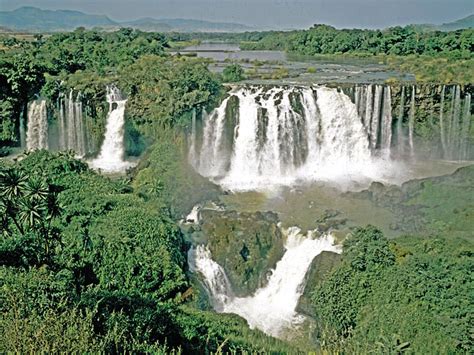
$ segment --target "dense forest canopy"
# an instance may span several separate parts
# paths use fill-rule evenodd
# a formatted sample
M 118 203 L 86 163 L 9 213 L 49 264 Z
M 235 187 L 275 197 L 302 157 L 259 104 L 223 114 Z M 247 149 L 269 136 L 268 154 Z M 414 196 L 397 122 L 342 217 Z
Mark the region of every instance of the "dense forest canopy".
M 274 32 L 265 34 L 255 42 L 245 43 L 242 48 L 251 49 L 280 49 L 307 55 L 345 53 L 359 53 L 405 55 L 417 54 L 434 56 L 442 54 L 459 58 L 469 58 L 474 50 L 474 29 L 468 29 L 449 32 L 434 31 L 430 32 L 418 31 L 415 26 L 395 27 L 382 30 L 337 29 L 327 25 L 314 25 L 311 29 L 305 30 L 282 32 Z

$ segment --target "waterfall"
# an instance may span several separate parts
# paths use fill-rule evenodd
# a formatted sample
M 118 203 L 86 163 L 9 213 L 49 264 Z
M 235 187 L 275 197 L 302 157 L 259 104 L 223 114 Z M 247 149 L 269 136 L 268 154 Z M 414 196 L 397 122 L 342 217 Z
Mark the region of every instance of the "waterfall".
M 446 86 L 442 87 L 439 120 L 439 124 L 440 138 L 442 147 L 443 157 L 450 160 L 466 160 L 470 158 L 470 145 L 469 136 L 471 121 L 471 93 L 465 93 L 464 98 L 461 98 L 461 88 L 458 84 L 451 88 L 450 95 L 446 95 Z M 446 102 L 451 100 L 449 108 L 445 110 Z
M 232 288 L 223 268 L 214 261 L 208 248 L 201 245 L 190 249 L 188 256 L 189 265 L 192 272 L 200 274 L 209 293 L 213 307 L 217 312 L 238 314 L 247 320 L 251 328 L 257 328 L 272 336 L 279 337 L 285 337 L 285 331 L 302 322 L 304 318 L 296 312 L 298 301 L 304 290 L 305 282 L 305 276 L 309 269 L 314 258 L 324 251 L 340 252 L 340 247 L 334 245 L 334 238 L 329 234 L 317 239 L 310 232 L 305 236 L 301 234 L 299 228 L 293 227 L 286 232 L 285 254 L 277 264 L 270 277 L 266 286 L 256 290 L 253 295 L 246 297 L 235 297 L 233 293 Z
M 123 99 L 120 90 L 114 86 L 111 86 L 107 88 L 107 101 L 109 104 L 109 111 L 107 117 L 106 128 L 104 140 L 98 157 L 91 162 L 91 167 L 108 172 L 117 172 L 122 171 L 131 166 L 130 162 L 124 161 L 125 150 L 124 143 L 125 108 L 127 100 Z
M 83 114 L 81 95 L 80 91 L 74 100 L 74 91 L 71 89 L 68 96 L 61 95 L 59 101 L 58 132 L 58 150 L 72 150 L 79 156 L 85 156 L 89 151 L 86 137 L 86 133 Z
M 454 106 L 454 110 L 453 114 L 451 118 L 451 123 L 450 128 L 451 126 L 450 139 L 451 146 L 452 148 L 451 155 L 454 156 L 459 153 L 460 133 L 459 125 L 460 119 L 461 103 L 460 88 L 459 86 L 455 86 Z
M 200 171 L 202 171 L 204 175 L 211 175 L 218 176 L 223 173 L 225 162 L 221 154 L 224 124 L 225 118 L 225 112 L 228 99 L 225 99 L 221 105 L 209 115 L 203 110 L 203 121 L 205 122 L 203 134 L 204 134 L 204 140 L 201 149 L 201 154 L 195 151 L 195 156 L 192 162 L 193 166 L 198 166 Z
M 449 123 L 448 128 L 448 158 L 454 159 L 459 156 L 459 140 L 460 132 L 459 128 L 460 112 L 461 102 L 460 91 L 460 87 L 457 85 L 453 87 L 452 98 L 452 103 Z
M 196 109 L 193 109 L 192 113 L 192 117 L 191 132 L 190 137 L 189 152 L 188 159 L 194 167 L 197 159 L 196 136 L 197 136 L 196 127 Z
M 77 99 L 77 100 L 74 104 L 75 129 L 76 135 L 76 153 L 82 156 L 86 154 L 86 147 L 85 134 L 83 117 L 82 112 L 82 108 L 81 93 L 79 93 Z
M 375 91 L 374 100 L 371 118 L 370 129 L 370 141 L 372 149 L 374 149 L 377 147 L 377 143 L 379 130 L 379 121 L 381 113 L 382 99 L 383 87 L 380 85 L 375 85 Z
M 365 107 L 363 119 L 363 123 L 370 137 L 370 127 L 373 114 L 373 106 L 374 102 L 373 93 L 373 87 L 371 86 L 367 86 L 369 87 L 365 87 L 366 94 Z
M 27 125 L 26 140 L 26 149 L 29 150 L 44 149 L 48 149 L 48 122 L 47 107 L 46 100 L 37 100 L 30 103 L 28 109 Z
M 76 146 L 76 138 L 77 136 L 75 130 L 77 117 L 76 119 L 76 114 L 77 110 L 75 108 L 73 97 L 73 90 L 71 89 L 69 96 L 65 101 L 66 109 L 66 118 L 68 122 L 67 127 L 67 148 L 71 147 L 72 148 Z
M 392 114 L 391 91 L 390 86 L 374 85 L 356 86 L 355 103 L 359 115 L 369 137 L 371 150 L 374 152 L 379 149 L 384 156 L 389 156 L 392 143 Z
M 447 148 L 445 128 L 444 117 L 444 109 L 445 95 L 446 87 L 447 86 L 443 85 L 441 94 L 440 113 L 439 118 L 440 132 L 440 136 L 442 147 L 443 156 L 444 158 L 447 154 Z
M 63 95 L 61 94 L 59 98 L 59 102 L 58 109 L 59 113 L 58 122 L 58 149 L 61 150 L 67 150 L 67 138 L 66 134 L 67 130 L 66 115 L 64 104 Z
M 278 184 L 290 184 L 297 180 L 355 179 L 359 176 L 379 176 L 387 171 L 388 166 L 376 167 L 378 151 L 383 151 L 382 157 L 389 157 L 392 139 L 391 89 L 376 85 L 355 88 L 354 94 L 357 104 L 352 103 L 350 98 L 340 90 L 324 87 L 262 87 L 252 86 L 233 89 L 219 107 L 209 114 L 203 115 L 202 146 L 194 153 L 190 152 L 190 156 L 197 156 L 189 161 L 200 174 L 214 180 L 223 186 L 235 190 L 246 190 Z
M 471 120 L 471 94 L 466 94 L 464 101 L 464 109 L 462 117 L 461 141 L 460 148 L 460 159 L 465 160 L 469 159 L 470 154 L 469 153 L 469 132 Z
M 188 253 L 189 267 L 191 272 L 195 273 L 199 273 L 203 276 L 203 280 L 208 291 L 210 293 L 212 305 L 215 310 L 219 312 L 225 312 L 225 306 L 229 304 L 234 297 L 230 283 L 224 270 L 221 266 L 214 261 L 212 259 L 211 253 L 207 247 L 203 245 L 199 245 L 190 249 Z
M 389 155 L 390 151 L 391 144 L 392 138 L 392 115 L 391 94 L 391 90 L 389 86 L 384 88 L 382 112 L 382 118 L 380 130 L 381 130 L 381 148 L 384 154 Z
M 409 122 L 408 124 L 409 132 L 408 136 L 409 140 L 410 155 L 413 156 L 414 154 L 414 134 L 415 114 L 415 106 L 416 92 L 415 94 L 416 89 L 415 86 L 412 86 L 411 99 L 409 117 Z
M 403 119 L 404 115 L 405 95 L 405 86 L 402 86 L 401 93 L 399 109 L 397 121 L 397 142 L 398 152 L 401 156 L 404 152 L 405 145 L 405 141 L 403 133 Z
M 25 118 L 25 111 L 23 106 L 20 115 L 19 125 L 20 145 L 23 148 L 27 147 L 26 146 L 26 133 L 25 129 L 26 125 Z

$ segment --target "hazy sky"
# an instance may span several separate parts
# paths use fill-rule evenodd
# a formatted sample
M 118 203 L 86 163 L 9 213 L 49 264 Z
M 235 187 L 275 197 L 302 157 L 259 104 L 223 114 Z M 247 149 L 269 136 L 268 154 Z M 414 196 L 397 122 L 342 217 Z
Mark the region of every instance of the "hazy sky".
M 474 13 L 474 0 L 96 0 L 0 0 L 0 10 L 11 10 L 24 5 L 34 6 L 46 9 L 73 9 L 96 14 L 104 14 L 115 20 L 129 20 L 141 17 L 172 18 L 189 18 L 228 22 L 237 22 L 260 27 L 283 28 L 297 27 L 304 28 L 316 23 L 324 23 L 339 27 L 362 27 L 366 28 L 383 27 L 400 24 L 421 23 L 443 23 L 458 19 Z

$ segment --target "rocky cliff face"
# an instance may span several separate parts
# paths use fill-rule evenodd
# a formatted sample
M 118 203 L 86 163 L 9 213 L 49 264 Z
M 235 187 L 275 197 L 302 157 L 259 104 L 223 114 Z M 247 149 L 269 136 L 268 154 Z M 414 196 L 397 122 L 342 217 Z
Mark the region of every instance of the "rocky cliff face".
M 211 252 L 213 260 L 223 267 L 228 277 L 236 296 L 247 296 L 253 293 L 257 288 L 266 285 L 268 274 L 282 257 L 284 253 L 284 242 L 282 233 L 278 223 L 278 216 L 272 212 L 262 212 L 248 213 L 210 209 L 202 209 L 199 213 L 199 222 L 187 230 L 187 235 L 192 234 L 195 241 L 197 237 L 202 242 L 206 242 L 208 247 Z
M 389 105 L 391 114 L 391 138 L 392 155 L 414 155 L 425 158 L 453 160 L 474 160 L 474 123 L 472 95 L 473 91 L 472 85 L 452 85 L 426 84 L 406 85 L 400 84 L 398 85 L 347 85 L 341 86 L 342 90 L 351 97 L 352 101 L 357 105 L 359 113 L 363 118 L 366 114 L 366 107 L 378 107 L 382 115 L 383 108 Z M 383 95 L 387 90 L 390 95 Z M 383 124 L 382 120 L 377 121 Z

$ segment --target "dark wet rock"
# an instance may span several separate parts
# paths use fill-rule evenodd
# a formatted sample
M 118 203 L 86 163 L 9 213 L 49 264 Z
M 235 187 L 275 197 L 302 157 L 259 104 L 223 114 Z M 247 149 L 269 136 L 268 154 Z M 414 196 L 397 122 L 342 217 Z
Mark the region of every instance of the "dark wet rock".
M 315 231 L 320 235 L 325 233 L 329 231 L 344 228 L 348 220 L 344 218 L 337 218 L 342 212 L 335 210 L 329 209 L 324 211 L 324 213 L 316 219 L 317 226 Z
M 313 317 L 315 316 L 315 311 L 311 303 L 311 295 L 331 273 L 339 264 L 341 260 L 341 255 L 333 252 L 323 251 L 322 253 L 315 257 L 311 264 L 310 268 L 305 277 L 306 283 L 303 293 L 298 303 L 297 310 L 299 312 L 307 315 Z
M 281 259 L 284 253 L 284 244 L 282 232 L 278 225 L 279 221 L 278 216 L 272 212 L 259 212 L 249 213 L 230 211 L 202 210 L 200 228 L 206 239 L 214 260 L 224 268 L 236 294 L 241 297 L 251 294 L 258 288 L 266 284 L 268 272 L 275 267 L 276 263 Z
M 340 216 L 340 211 L 329 209 L 328 209 L 324 211 L 324 212 L 317 220 L 317 222 L 323 222 L 327 221 L 327 220 L 338 216 L 339 214 Z

